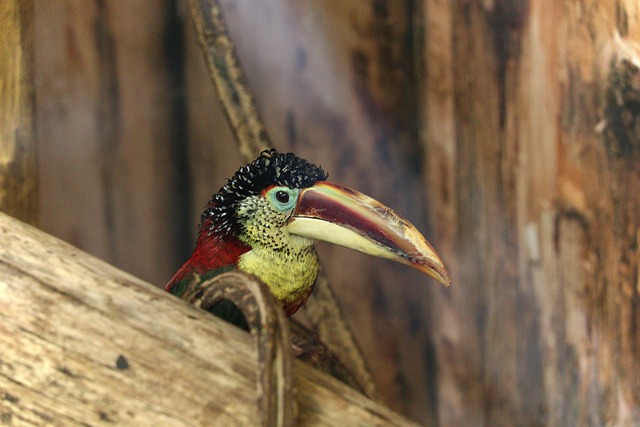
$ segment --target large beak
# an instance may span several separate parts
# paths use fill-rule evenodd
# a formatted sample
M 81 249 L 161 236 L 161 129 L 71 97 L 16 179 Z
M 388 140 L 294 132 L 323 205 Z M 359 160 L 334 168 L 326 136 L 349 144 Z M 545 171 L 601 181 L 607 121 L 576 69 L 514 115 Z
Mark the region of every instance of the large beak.
M 310 187 L 302 190 L 299 196 L 296 208 L 287 226 L 288 231 L 292 234 L 328 242 L 376 256 L 404 263 L 425 273 L 447 286 L 451 283 L 448 273 L 438 255 L 430 244 L 410 222 L 379 202 L 357 191 L 331 183 L 321 181 Z

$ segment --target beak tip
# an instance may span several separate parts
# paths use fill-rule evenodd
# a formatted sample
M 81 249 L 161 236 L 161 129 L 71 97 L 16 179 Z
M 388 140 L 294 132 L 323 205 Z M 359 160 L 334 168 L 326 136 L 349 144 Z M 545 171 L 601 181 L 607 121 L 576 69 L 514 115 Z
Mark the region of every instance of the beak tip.
M 421 261 L 416 262 L 415 259 L 410 265 L 428 275 L 446 287 L 450 286 L 452 282 L 447 270 L 441 262 L 428 262 Z
M 451 285 L 452 283 L 450 278 L 447 276 L 446 276 L 443 281 L 439 282 L 441 283 L 446 287 L 452 286 Z
M 433 277 L 439 282 L 446 287 L 452 286 L 451 285 L 452 281 L 447 271 L 443 268 L 441 269 L 433 270 L 434 275 L 433 273 L 432 277 Z

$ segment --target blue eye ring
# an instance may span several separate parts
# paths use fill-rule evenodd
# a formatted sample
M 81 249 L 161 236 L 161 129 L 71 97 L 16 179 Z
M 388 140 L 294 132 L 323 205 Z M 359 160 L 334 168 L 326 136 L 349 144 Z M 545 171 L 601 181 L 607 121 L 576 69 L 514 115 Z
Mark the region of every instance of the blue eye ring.
M 269 190 L 267 194 L 267 198 L 274 207 L 281 212 L 285 212 L 293 210 L 295 207 L 300 190 L 298 189 L 293 189 L 286 187 L 275 187 Z

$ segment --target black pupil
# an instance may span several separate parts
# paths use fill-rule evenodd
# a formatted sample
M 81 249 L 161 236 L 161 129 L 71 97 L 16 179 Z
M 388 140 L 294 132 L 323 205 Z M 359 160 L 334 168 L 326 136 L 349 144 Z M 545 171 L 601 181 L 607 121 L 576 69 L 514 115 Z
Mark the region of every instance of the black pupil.
M 278 191 L 276 194 L 276 200 L 282 203 L 287 203 L 289 200 L 289 195 L 287 192 L 283 191 Z

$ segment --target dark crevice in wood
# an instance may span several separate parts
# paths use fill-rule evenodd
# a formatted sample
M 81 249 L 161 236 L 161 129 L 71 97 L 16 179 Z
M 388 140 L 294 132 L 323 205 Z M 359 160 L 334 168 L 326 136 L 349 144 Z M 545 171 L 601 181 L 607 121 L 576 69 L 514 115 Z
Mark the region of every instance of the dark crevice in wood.
M 99 89 L 96 117 L 100 128 L 97 135 L 100 146 L 102 190 L 104 195 L 103 206 L 107 239 L 107 247 L 108 259 L 115 260 L 119 259 L 118 252 L 116 213 L 116 176 L 119 170 L 118 157 L 120 138 L 119 131 L 121 124 L 120 100 L 114 36 L 109 21 L 109 5 L 103 0 L 96 0 L 96 6 L 97 10 L 94 25 L 96 45 Z
M 521 51 L 521 41 L 524 31 L 525 26 L 528 21 L 529 7 L 529 0 L 499 0 L 495 2 L 492 12 L 489 16 L 489 21 L 491 25 L 494 38 L 495 57 L 497 61 L 497 73 L 498 89 L 500 92 L 500 121 L 499 119 L 500 128 L 504 128 L 506 122 L 507 104 L 508 72 L 507 68 L 509 63 L 519 56 Z
M 172 221 L 175 226 L 174 232 L 179 238 L 175 239 L 176 244 L 175 253 L 179 259 L 186 259 L 189 255 L 194 242 L 185 237 L 192 235 L 192 225 L 190 220 L 193 216 L 192 207 L 194 203 L 190 176 L 189 159 L 188 110 L 186 98 L 185 53 L 184 47 L 186 39 L 177 1 L 166 0 L 169 11 L 166 27 L 164 33 L 164 58 L 169 77 L 169 93 L 170 111 L 169 115 L 173 121 L 172 134 L 170 142 L 171 148 L 171 157 L 176 170 L 175 174 Z
M 628 59 L 621 59 L 618 63 L 614 64 L 610 70 L 608 86 L 606 93 L 605 119 L 607 123 L 604 141 L 609 156 L 635 162 L 640 166 L 640 69 Z

